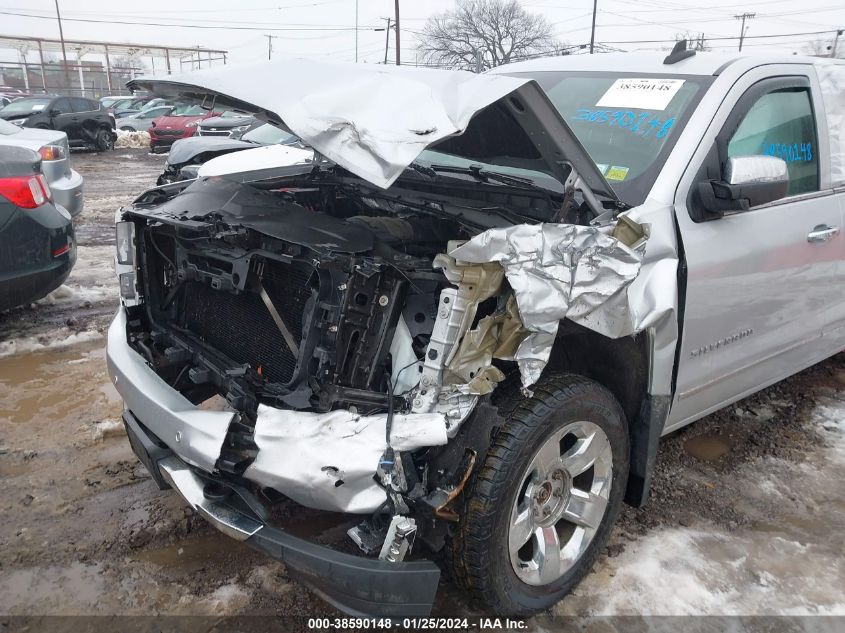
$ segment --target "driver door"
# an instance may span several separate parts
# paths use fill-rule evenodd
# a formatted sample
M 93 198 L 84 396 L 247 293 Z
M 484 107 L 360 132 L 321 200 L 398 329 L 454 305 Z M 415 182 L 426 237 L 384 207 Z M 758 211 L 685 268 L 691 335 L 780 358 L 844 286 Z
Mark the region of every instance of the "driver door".
M 62 97 L 55 100 L 50 106 L 51 121 L 53 129 L 64 132 L 67 134 L 69 140 L 76 140 L 79 136 L 77 122 L 78 117 L 72 110 L 69 98 Z
M 676 213 L 686 261 L 686 292 L 675 396 L 667 430 L 672 430 L 815 363 L 829 354 L 821 341 L 825 308 L 829 304 L 841 236 L 829 241 L 814 241 L 811 236 L 825 226 L 839 226 L 839 209 L 820 166 L 827 158 L 827 143 L 819 146 L 818 114 L 811 87 L 816 78 L 799 66 L 782 67 L 784 75 L 772 78 L 772 66 L 752 70 L 736 83 L 721 107 L 687 171 L 677 192 Z M 785 159 L 789 174 L 789 194 L 783 199 L 708 221 L 694 221 L 689 209 L 694 203 L 690 194 L 697 182 L 723 179 L 722 169 L 729 157 L 762 154 Z

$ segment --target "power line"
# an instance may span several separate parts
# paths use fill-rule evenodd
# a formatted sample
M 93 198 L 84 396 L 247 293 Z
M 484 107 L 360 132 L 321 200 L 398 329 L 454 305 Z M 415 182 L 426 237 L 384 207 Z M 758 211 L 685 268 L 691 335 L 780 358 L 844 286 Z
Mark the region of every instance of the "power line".
M 341 27 L 303 27 L 233 26 L 231 22 L 222 22 L 221 26 L 211 25 L 203 25 L 187 23 L 165 23 L 116 20 L 102 20 L 90 18 L 70 18 L 62 17 L 63 22 L 73 22 L 130 25 L 141 26 L 171 27 L 182 28 L 227 30 L 270 31 L 355 31 L 355 26 Z M 54 17 L 6 11 L 0 11 L 0 15 L 6 15 L 39 19 L 53 20 Z
M 775 38 L 782 37 L 790 37 L 806 35 L 816 35 L 833 33 L 835 29 L 826 29 L 828 30 L 805 32 L 788 33 L 761 35 L 748 35 L 743 39 Z M 653 39 L 651 40 L 619 40 L 613 41 L 607 40 L 602 43 L 609 44 L 632 44 L 661 43 L 674 42 L 677 40 L 671 39 Z M 740 36 L 725 36 L 723 37 L 707 37 L 707 41 L 736 40 Z

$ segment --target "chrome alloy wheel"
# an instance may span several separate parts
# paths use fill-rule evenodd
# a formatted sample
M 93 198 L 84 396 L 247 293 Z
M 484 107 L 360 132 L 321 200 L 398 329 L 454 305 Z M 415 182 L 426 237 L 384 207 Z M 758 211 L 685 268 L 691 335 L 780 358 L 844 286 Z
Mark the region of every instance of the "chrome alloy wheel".
M 528 585 L 541 586 L 554 582 L 567 572 L 584 553 L 597 532 L 606 511 L 612 482 L 612 454 L 610 442 L 602 429 L 590 421 L 579 421 L 565 425 L 548 438 L 534 456 L 523 476 L 512 511 L 508 537 L 510 560 L 517 577 Z

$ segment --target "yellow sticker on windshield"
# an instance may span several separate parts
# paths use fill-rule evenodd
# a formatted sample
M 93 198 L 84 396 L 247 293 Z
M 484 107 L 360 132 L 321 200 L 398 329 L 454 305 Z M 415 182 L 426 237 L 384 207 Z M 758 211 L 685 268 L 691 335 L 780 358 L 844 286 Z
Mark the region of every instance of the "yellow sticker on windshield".
M 629 171 L 629 168 L 621 166 L 611 166 L 608 170 L 605 175 L 608 180 L 623 181 L 626 177 Z

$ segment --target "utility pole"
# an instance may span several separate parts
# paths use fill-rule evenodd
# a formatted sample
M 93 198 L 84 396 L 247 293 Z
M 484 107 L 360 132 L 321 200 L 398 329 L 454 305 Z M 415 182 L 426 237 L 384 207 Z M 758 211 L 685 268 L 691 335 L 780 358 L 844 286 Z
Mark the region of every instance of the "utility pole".
M 387 63 L 388 53 L 389 39 L 391 24 L 391 18 L 386 18 L 387 22 L 386 35 L 385 49 L 384 62 L 385 66 Z
M 589 51 L 590 54 L 594 54 L 595 34 L 596 19 L 597 9 L 597 0 L 594 0 L 593 3 L 592 24 L 591 31 L 591 35 Z
M 841 35 L 843 35 L 843 30 L 839 28 L 836 32 L 831 52 L 831 58 L 835 58 L 837 52 L 838 40 Z
M 734 15 L 735 19 L 741 20 L 741 34 L 740 32 L 738 51 L 741 52 L 746 30 L 745 27 L 746 19 L 753 19 L 757 13 L 745 12 L 739 15 Z
M 395 56 L 395 62 L 397 66 L 400 65 L 400 21 L 399 4 L 399 0 L 395 0 L 395 45 L 396 49 Z
M 359 5 L 358 0 L 355 0 L 355 62 L 358 63 L 358 36 L 359 14 Z
M 271 60 L 272 58 L 273 45 L 272 42 L 273 39 L 276 39 L 280 36 L 278 36 L 267 34 L 264 35 L 268 38 L 268 60 Z
M 63 35 L 63 30 L 58 0 L 55 0 L 55 4 L 62 50 L 64 73 L 66 89 L 70 90 L 70 82 L 68 70 L 67 64 L 68 65 L 65 45 L 65 41 Z

